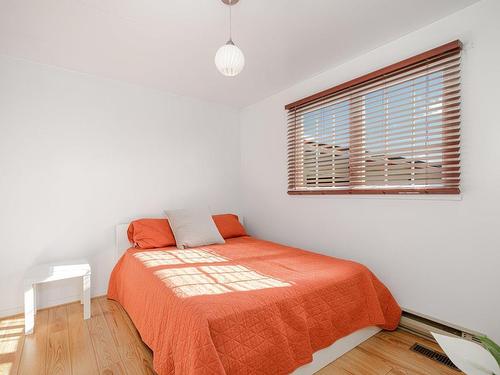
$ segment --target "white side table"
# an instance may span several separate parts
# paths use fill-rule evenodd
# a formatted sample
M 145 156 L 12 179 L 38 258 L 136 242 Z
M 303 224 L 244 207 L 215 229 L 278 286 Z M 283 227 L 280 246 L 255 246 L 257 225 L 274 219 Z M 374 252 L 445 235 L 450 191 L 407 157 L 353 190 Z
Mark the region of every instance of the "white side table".
M 29 269 L 25 275 L 24 284 L 24 299 L 25 321 L 25 334 L 29 334 L 33 333 L 34 327 L 34 316 L 37 310 L 36 303 L 36 286 L 39 284 L 59 280 L 81 277 L 83 282 L 82 289 L 81 302 L 84 308 L 84 319 L 89 319 L 91 314 L 90 307 L 90 296 L 91 268 L 89 263 L 84 259 L 38 265 Z

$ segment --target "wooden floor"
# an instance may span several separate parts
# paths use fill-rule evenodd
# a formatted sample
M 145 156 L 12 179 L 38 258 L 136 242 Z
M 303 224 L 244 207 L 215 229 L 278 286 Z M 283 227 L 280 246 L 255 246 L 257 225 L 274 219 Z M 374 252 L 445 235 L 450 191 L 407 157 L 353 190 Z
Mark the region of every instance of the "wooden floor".
M 142 342 L 130 319 L 118 303 L 99 297 L 92 300 L 92 318 L 86 321 L 82 319 L 83 313 L 82 305 L 75 303 L 38 311 L 36 317 L 35 334 L 24 336 L 23 316 L 0 319 L 0 374 L 52 375 L 63 374 L 83 375 L 96 374 L 153 374 L 152 365 L 152 353 Z M 366 374 L 383 375 L 417 374 L 421 375 L 446 374 L 456 375 L 460 373 L 410 351 L 410 346 L 417 341 L 427 346 L 438 349 L 435 344 L 401 331 L 394 332 L 381 332 L 321 370 L 316 375 L 362 375 Z

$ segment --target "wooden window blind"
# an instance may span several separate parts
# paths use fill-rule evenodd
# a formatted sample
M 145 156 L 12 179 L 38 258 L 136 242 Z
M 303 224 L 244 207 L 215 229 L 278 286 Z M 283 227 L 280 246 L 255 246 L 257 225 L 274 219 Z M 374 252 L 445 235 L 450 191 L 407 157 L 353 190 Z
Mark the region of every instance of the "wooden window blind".
M 458 194 L 460 181 L 460 65 L 461 41 L 454 41 L 374 72 L 287 105 L 288 139 L 288 194 Z

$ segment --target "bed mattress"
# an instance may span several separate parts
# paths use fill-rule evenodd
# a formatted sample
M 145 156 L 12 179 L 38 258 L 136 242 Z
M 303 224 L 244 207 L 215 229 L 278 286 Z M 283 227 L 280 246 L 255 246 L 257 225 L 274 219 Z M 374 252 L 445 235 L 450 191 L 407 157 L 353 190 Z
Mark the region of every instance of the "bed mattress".
M 401 313 L 400 308 L 387 288 L 364 266 L 358 263 L 331 257 L 246 236 L 227 240 L 225 244 L 180 250 L 173 247 L 145 250 L 133 248 L 126 251 L 113 270 L 109 284 L 108 297 L 119 302 L 130 316 L 145 343 L 153 350 L 153 364 L 158 374 L 286 374 L 311 361 L 314 352 L 359 329 L 373 325 L 390 330 L 397 328 Z

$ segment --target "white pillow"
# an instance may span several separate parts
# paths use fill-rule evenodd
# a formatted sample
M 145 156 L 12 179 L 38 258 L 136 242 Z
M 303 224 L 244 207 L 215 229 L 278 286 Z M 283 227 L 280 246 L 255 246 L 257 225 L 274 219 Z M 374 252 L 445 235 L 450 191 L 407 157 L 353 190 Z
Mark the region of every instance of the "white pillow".
M 182 249 L 213 244 L 221 244 L 225 242 L 217 228 L 208 209 L 197 209 L 166 210 L 165 212 L 168 218 L 170 226 L 175 237 L 177 248 Z

